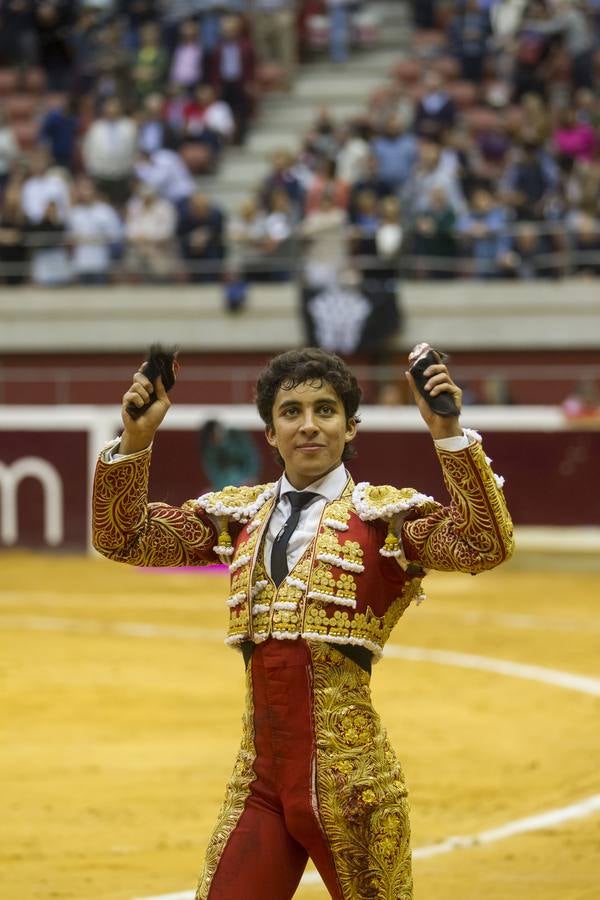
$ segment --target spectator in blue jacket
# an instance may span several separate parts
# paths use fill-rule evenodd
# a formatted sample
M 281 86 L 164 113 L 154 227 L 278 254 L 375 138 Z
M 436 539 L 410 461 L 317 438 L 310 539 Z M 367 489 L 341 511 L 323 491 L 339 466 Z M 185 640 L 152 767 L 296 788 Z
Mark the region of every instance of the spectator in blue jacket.
M 460 62 L 463 78 L 479 84 L 482 80 L 488 38 L 491 32 L 490 20 L 488 12 L 481 8 L 480 0 L 465 0 L 458 8 L 450 23 L 449 32 L 449 37 L 453 53 Z
M 372 151 L 377 159 L 379 176 L 386 184 L 391 192 L 402 187 L 409 177 L 417 160 L 418 154 L 418 146 L 416 136 L 407 130 L 405 125 L 399 116 L 392 115 L 387 123 L 384 133 L 374 139 L 372 143 Z
M 487 187 L 477 187 L 471 198 L 470 211 L 458 219 L 457 231 L 465 239 L 474 262 L 474 275 L 483 278 L 495 278 L 498 274 L 499 268 L 510 249 L 510 240 L 507 229 L 508 223 L 507 211 Z
M 47 147 L 55 163 L 60 166 L 69 169 L 73 166 L 77 132 L 79 125 L 78 118 L 75 113 L 75 100 L 67 100 L 64 94 L 50 95 L 46 113 L 41 122 L 38 141 Z

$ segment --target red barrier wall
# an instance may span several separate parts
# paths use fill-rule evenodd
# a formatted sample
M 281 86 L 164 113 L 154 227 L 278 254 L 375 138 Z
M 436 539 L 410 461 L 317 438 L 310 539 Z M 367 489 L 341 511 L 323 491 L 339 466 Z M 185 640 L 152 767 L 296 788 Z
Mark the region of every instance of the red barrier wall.
M 0 436 L 0 546 L 55 547 L 60 550 L 83 550 L 87 547 L 89 490 L 87 433 L 74 431 L 1 431 Z M 485 439 L 486 452 L 494 459 L 494 470 L 506 478 L 506 496 L 516 524 L 524 525 L 600 525 L 600 431 L 520 432 L 490 432 Z M 415 487 L 445 502 L 447 496 L 431 441 L 426 434 L 409 432 L 382 433 L 373 431 L 360 434 L 356 444 L 359 456 L 349 464 L 353 479 Z M 156 440 L 150 485 L 150 498 L 179 504 L 209 488 L 200 464 L 197 437 L 194 431 L 163 431 Z M 254 433 L 264 461 L 261 481 L 277 478 L 279 471 L 260 433 Z M 27 473 L 27 460 L 34 459 L 33 472 Z M 12 510 L 11 492 L 16 499 Z M 18 477 L 24 465 L 25 475 Z

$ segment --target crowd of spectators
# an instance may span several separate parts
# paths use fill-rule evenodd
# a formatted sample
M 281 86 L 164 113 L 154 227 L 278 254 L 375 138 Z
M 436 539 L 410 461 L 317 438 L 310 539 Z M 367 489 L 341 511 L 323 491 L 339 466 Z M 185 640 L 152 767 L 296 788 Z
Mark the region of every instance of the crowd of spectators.
M 198 190 L 197 175 L 213 175 L 228 144 L 243 144 L 260 99 L 261 85 L 284 91 L 292 90 L 299 56 L 325 38 L 332 59 L 341 62 L 347 58 L 362 3 L 351 0 L 86 0 L 0 0 L 0 279 L 12 284 L 31 278 L 37 283 L 56 286 L 73 280 L 99 284 L 116 277 L 162 281 L 178 278 L 209 280 L 221 277 L 225 237 L 223 212 Z
M 298 258 L 294 245 L 302 244 L 304 283 L 326 282 L 349 267 L 365 278 L 398 276 L 441 279 L 461 277 L 519 279 L 600 276 L 600 42 L 600 3 L 557 0 L 497 3 L 467 0 L 453 3 L 415 3 L 415 52 L 395 65 L 393 76 L 372 98 L 368 112 L 351 123 L 340 122 L 323 109 L 297 155 L 275 154 L 271 174 L 254 199 L 232 225 L 230 237 L 237 269 L 245 247 L 247 277 L 268 277 L 271 250 L 257 254 L 268 242 L 268 223 L 282 189 L 288 196 L 287 261 Z
M 398 276 L 445 279 L 458 277 L 521 278 L 600 275 L 600 4 L 595 0 L 464 0 L 414 3 L 415 31 L 411 55 L 402 58 L 363 114 L 350 122 L 339 121 L 332 110 L 322 109 L 296 154 L 275 152 L 268 177 L 231 217 L 198 188 L 196 175 L 214 170 L 227 143 L 244 141 L 255 106 L 257 62 L 278 66 L 282 91 L 292 87 L 298 54 L 298 28 L 327 24 L 332 59 L 346 60 L 353 3 L 337 0 L 300 4 L 287 0 L 255 0 L 249 15 L 245 1 L 171 0 L 87 0 L 81 2 L 4 0 L 0 6 L 0 60 L 25 77 L 33 64 L 41 67 L 48 89 L 34 148 L 25 161 L 0 105 L 0 278 L 15 284 L 29 276 L 39 284 L 104 283 L 111 279 L 225 281 L 235 306 L 249 281 L 281 281 L 301 275 L 308 287 L 327 286 L 349 275 L 392 283 Z

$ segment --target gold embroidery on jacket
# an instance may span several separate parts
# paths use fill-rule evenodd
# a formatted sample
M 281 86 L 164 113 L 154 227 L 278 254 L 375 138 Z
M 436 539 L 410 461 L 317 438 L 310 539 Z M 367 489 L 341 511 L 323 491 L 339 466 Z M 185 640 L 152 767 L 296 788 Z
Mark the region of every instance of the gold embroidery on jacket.
M 253 766 L 256 755 L 254 744 L 254 727 L 251 667 L 249 665 L 246 676 L 246 706 L 243 718 L 242 740 L 232 775 L 227 786 L 224 801 L 208 845 L 196 895 L 194 900 L 206 900 L 222 854 L 229 839 L 243 813 L 246 800 L 250 792 L 250 786 L 256 777 Z
M 147 503 L 147 488 L 151 453 L 147 452 L 115 463 L 105 463 L 101 458 L 97 463 L 94 483 L 93 520 L 93 542 L 96 549 L 108 558 L 133 565 L 154 566 L 170 566 L 211 564 L 217 561 L 212 551 L 215 540 L 214 528 L 197 517 L 195 501 L 189 501 L 179 508 L 162 503 Z
M 409 812 L 406 788 L 401 768 L 371 701 L 368 674 L 325 642 L 309 641 L 313 663 L 313 685 L 318 799 L 321 821 L 330 844 L 344 900 L 411 900 L 412 894 Z
M 358 542 L 347 540 L 341 543 L 335 530 L 330 527 L 325 527 L 317 537 L 316 554 L 316 559 L 358 572 L 363 571 L 363 551 Z
M 505 503 L 502 491 L 498 486 L 480 444 L 476 443 L 459 453 L 437 450 L 452 503 L 450 508 L 439 507 L 433 514 L 404 523 L 402 532 L 413 551 L 411 557 L 415 555 L 422 566 L 440 570 L 476 573 L 492 568 L 511 556 L 513 549 L 513 537 L 512 522 Z
M 413 599 L 421 594 L 421 580 L 416 578 L 408 582 L 402 594 L 393 601 L 383 616 L 377 617 L 369 606 L 364 613 L 334 609 L 326 603 L 318 601 L 307 604 L 302 632 L 302 636 L 308 639 L 318 639 L 335 643 L 346 643 L 364 646 L 374 654 L 374 662 L 381 658 L 383 648 L 396 624 Z

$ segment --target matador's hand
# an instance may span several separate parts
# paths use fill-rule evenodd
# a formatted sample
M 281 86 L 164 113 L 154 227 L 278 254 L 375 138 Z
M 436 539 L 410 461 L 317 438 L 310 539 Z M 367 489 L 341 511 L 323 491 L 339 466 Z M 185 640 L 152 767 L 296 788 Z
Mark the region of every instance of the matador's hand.
M 121 416 L 124 427 L 119 452 L 124 453 L 133 453 L 147 448 L 152 442 L 154 435 L 164 418 L 171 404 L 163 385 L 162 379 L 159 375 L 153 384 L 144 374 L 142 365 L 142 370 L 136 372 L 133 377 L 133 382 L 122 398 Z M 149 401 L 152 394 L 155 394 L 155 401 L 139 418 L 135 419 L 127 412 L 127 408 L 131 403 L 138 408 L 142 407 Z
M 425 397 L 420 393 L 410 372 L 408 370 L 405 374 L 417 406 L 434 439 L 438 439 L 462 435 L 462 430 L 459 424 L 459 415 L 448 417 L 437 415 L 430 407 Z M 424 373 L 428 379 L 425 385 L 425 389 L 433 398 L 443 392 L 448 392 L 452 397 L 459 413 L 461 409 L 462 391 L 453 381 L 447 367 L 442 361 L 429 366 Z

